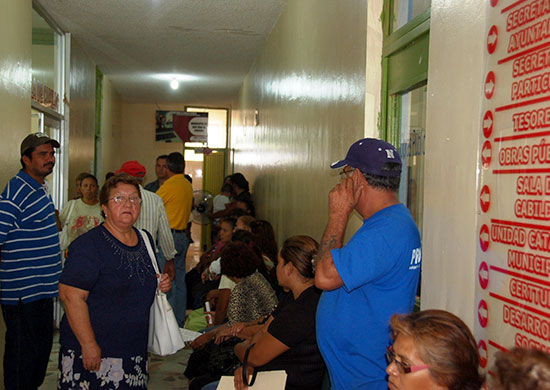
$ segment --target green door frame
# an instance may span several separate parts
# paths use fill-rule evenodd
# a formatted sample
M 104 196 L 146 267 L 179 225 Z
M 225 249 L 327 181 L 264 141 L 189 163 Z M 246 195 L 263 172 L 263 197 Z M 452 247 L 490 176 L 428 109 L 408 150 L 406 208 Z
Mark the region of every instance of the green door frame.
M 432 9 L 428 9 L 397 30 L 392 32 L 393 9 L 395 0 L 385 0 L 382 17 L 383 32 L 384 36 L 382 54 L 382 84 L 381 111 L 379 127 L 381 138 L 400 148 L 399 134 L 400 122 L 400 99 L 393 99 L 392 95 L 406 92 L 427 83 L 428 73 L 429 45 L 430 13 Z

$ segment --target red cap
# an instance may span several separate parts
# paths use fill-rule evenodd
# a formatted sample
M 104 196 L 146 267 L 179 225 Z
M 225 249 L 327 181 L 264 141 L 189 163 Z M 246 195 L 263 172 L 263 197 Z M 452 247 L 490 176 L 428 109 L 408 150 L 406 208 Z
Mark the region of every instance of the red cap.
M 135 160 L 131 160 L 133 161 L 128 161 L 122 164 L 121 168 L 119 170 L 115 171 L 115 174 L 125 173 L 131 176 L 138 178 L 142 178 L 145 176 L 146 172 L 146 168 L 137 161 Z

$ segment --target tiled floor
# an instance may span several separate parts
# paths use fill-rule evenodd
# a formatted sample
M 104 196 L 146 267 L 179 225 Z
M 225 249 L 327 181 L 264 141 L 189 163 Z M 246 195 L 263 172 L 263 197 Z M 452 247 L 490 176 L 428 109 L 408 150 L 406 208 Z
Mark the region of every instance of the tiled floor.
M 148 390 L 188 390 L 188 382 L 183 373 L 192 350 L 188 347 L 175 354 L 167 357 L 162 357 L 155 355 L 150 355 L 149 362 L 149 377 Z M 48 368 L 45 380 L 39 390 L 55 390 L 57 387 L 57 364 L 59 347 L 58 338 L 58 334 L 56 334 Z

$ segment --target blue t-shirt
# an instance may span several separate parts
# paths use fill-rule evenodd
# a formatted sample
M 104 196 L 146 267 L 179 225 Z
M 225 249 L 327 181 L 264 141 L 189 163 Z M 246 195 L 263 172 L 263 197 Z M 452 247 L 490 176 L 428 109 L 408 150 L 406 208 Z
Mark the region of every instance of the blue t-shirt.
M 136 230 L 139 241 L 135 247 L 125 245 L 116 239 L 102 224 L 77 238 L 69 247 L 69 253 L 59 283 L 89 291 L 87 302 L 92 327 L 97 342 L 102 352 L 102 357 L 116 357 L 121 358 L 147 354 L 148 329 L 149 325 L 149 313 L 157 283 L 156 277 L 147 249 L 140 233 Z M 81 351 L 80 345 L 64 314 L 60 327 L 60 343 L 62 347 Z M 152 237 L 147 234 L 152 246 Z
M 421 251 L 420 236 L 416 225 L 406 207 L 400 203 L 381 210 L 366 220 L 346 246 L 331 251 L 334 263 L 344 285 L 334 290 L 323 292 L 317 309 L 317 336 L 318 344 L 329 371 L 332 390 L 367 389 L 387 390 L 385 349 L 390 344 L 389 319 L 394 313 L 409 313 L 413 309 L 420 271 Z

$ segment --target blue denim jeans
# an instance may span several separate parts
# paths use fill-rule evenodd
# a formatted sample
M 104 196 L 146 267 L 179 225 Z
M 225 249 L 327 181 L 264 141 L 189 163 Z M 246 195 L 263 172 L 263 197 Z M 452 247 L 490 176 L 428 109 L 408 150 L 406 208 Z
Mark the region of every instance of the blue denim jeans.
M 215 381 L 217 382 L 213 382 L 204 386 L 203 386 L 201 390 L 216 390 L 218 386 L 220 381 Z
M 176 252 L 174 259 L 175 271 L 175 278 L 172 284 L 172 288 L 167 295 L 167 297 L 174 311 L 178 324 L 183 328 L 185 319 L 187 302 L 187 295 L 185 279 L 186 269 L 186 257 L 189 244 L 188 238 L 185 232 L 178 232 L 172 231 Z

